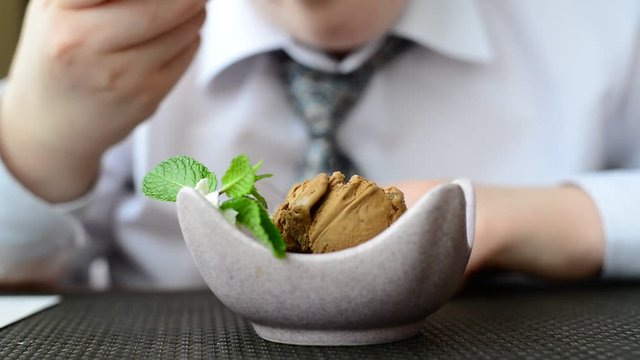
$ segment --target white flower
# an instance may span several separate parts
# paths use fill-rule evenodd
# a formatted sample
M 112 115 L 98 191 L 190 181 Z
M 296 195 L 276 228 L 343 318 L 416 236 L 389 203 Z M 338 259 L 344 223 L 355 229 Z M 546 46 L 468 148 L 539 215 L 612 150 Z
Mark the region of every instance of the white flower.
M 226 210 L 221 210 L 221 213 L 223 217 L 233 225 L 236 225 L 236 221 L 238 213 L 236 210 L 232 209 L 224 209 Z
M 210 193 L 209 189 L 210 185 L 209 184 L 208 179 L 205 178 L 198 181 L 195 187 L 195 190 L 203 196 L 205 196 Z
M 220 193 L 217 191 L 209 192 L 209 183 L 206 178 L 198 181 L 194 189 L 200 194 L 205 197 L 206 200 L 211 203 L 214 207 L 220 210 L 223 217 L 232 224 L 235 225 L 238 212 L 233 209 L 229 209 L 221 210 L 219 208 L 219 199 Z
M 205 196 L 205 197 L 214 207 L 219 208 L 219 192 L 217 191 L 213 191 L 206 195 Z
M 204 179 L 199 180 L 195 187 L 195 189 L 198 193 L 206 198 L 215 208 L 219 208 L 219 192 L 217 191 L 210 192 L 208 179 L 204 178 Z

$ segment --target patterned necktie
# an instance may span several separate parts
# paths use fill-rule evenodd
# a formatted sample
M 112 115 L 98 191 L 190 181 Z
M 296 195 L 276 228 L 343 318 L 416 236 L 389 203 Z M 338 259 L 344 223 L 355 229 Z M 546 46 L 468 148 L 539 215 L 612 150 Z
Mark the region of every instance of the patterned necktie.
M 334 171 L 342 171 L 348 179 L 351 175 L 360 174 L 356 166 L 345 154 L 337 143 L 337 131 L 366 88 L 375 70 L 410 48 L 412 42 L 396 37 L 388 37 L 378 51 L 366 62 L 356 70 L 347 74 L 329 73 L 313 69 L 296 62 L 283 52 L 279 53 L 283 79 L 289 96 L 301 118 L 306 123 L 310 138 L 310 144 L 303 163 L 302 179 L 308 179 L 321 172 L 330 174 Z

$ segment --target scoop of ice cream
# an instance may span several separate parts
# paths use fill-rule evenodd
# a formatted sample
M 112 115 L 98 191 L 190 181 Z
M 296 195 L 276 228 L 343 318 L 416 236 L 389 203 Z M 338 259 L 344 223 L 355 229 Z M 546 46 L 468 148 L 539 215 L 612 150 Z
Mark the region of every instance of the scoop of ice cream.
M 384 230 L 406 211 L 403 192 L 393 187 L 383 189 L 362 177 L 355 175 L 345 184 L 344 174 L 335 171 L 330 177 L 323 173 L 311 179 L 293 186 L 287 196 L 274 215 L 274 222 L 280 230 L 287 245 L 288 251 L 322 253 L 336 251 L 355 246 L 372 238 Z

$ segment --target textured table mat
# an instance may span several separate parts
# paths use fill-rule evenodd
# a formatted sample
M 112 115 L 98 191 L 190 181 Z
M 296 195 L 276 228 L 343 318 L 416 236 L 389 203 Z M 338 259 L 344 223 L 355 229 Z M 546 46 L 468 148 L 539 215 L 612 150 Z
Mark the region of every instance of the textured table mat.
M 491 288 L 480 291 L 472 290 L 456 298 L 429 318 L 421 334 L 411 339 L 391 344 L 357 347 L 304 347 L 271 343 L 258 338 L 246 321 L 234 315 L 207 292 L 160 294 L 117 293 L 65 296 L 61 304 L 8 327 L 0 331 L 0 359 L 103 359 L 258 358 L 333 359 L 378 358 L 421 359 L 430 358 L 457 358 L 480 359 L 490 358 L 553 359 L 569 359 L 640 358 L 640 284 L 543 289 L 537 288 Z

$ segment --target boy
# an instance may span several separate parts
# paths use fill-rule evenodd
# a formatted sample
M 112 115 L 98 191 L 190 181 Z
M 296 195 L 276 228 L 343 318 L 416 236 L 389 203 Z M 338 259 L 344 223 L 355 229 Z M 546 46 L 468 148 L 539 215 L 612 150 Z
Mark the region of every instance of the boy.
M 639 4 L 633 1 L 544 3 L 540 2 L 421 0 L 321 0 L 221 1 L 187 0 L 175 1 L 52 0 L 31 2 L 23 36 L 0 105 L 0 152 L 4 166 L 0 182 L 1 202 L 0 277 L 6 282 L 34 281 L 60 282 L 83 271 L 96 256 L 108 256 L 112 283 L 121 286 L 177 288 L 203 284 L 182 244 L 173 206 L 144 199 L 137 189 L 144 174 L 158 162 L 177 153 L 191 155 L 220 173 L 232 157 L 240 153 L 265 161 L 264 171 L 276 174 L 271 185 L 282 193 L 298 178 L 316 136 L 304 119 L 308 112 L 291 85 L 295 72 L 282 76 L 290 66 L 324 73 L 348 75 L 369 68 L 357 97 L 340 123 L 332 123 L 329 142 L 364 175 L 379 183 L 396 183 L 411 203 L 443 178 L 468 177 L 477 182 L 478 204 L 477 233 L 468 272 L 494 267 L 555 279 L 580 279 L 595 276 L 602 270 L 607 277 L 640 275 L 640 224 L 637 220 L 640 194 L 639 149 L 640 111 L 637 90 Z M 394 38 L 410 43 L 373 67 L 372 62 Z

